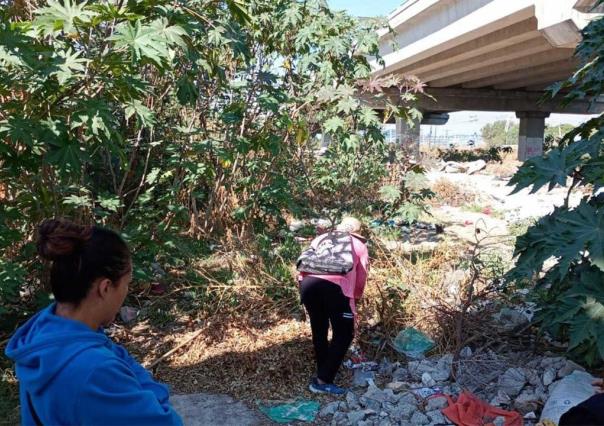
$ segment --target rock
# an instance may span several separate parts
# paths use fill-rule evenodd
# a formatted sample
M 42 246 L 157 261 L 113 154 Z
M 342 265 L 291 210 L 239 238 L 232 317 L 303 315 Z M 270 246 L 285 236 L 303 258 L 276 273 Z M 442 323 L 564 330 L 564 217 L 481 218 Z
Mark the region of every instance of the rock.
M 403 381 L 407 379 L 409 375 L 408 369 L 400 367 L 402 368 L 398 368 L 393 372 L 392 376 L 392 380 L 395 382 Z
M 498 383 L 498 387 L 503 391 L 510 397 L 516 397 L 523 389 L 527 382 L 525 374 L 523 370 L 519 368 L 510 368 L 499 378 Z
M 255 411 L 249 408 L 241 402 L 238 402 L 229 396 L 225 395 L 221 395 L 198 393 L 199 394 L 175 395 L 171 395 L 170 401 L 175 410 L 182 418 L 184 424 L 192 426 L 201 426 L 210 424 L 214 425 L 231 426 L 243 425 L 248 426 L 265 424 L 265 420 Z
M 524 372 L 527 380 L 527 382 L 533 386 L 537 386 L 542 384 L 542 380 L 540 375 L 538 371 L 534 369 L 526 368 L 524 368 Z
M 439 359 L 433 372 L 431 372 L 431 376 L 438 382 L 442 382 L 448 380 L 451 374 L 452 367 L 453 361 L 453 354 L 447 354 Z
M 361 421 L 365 419 L 366 415 L 367 414 L 363 411 L 352 411 L 347 414 L 348 421 L 353 425 L 357 424 Z
M 360 368 L 354 370 L 353 380 L 352 384 L 356 387 L 364 387 L 368 386 L 369 382 L 375 379 L 375 373 L 372 371 L 364 371 Z
M 362 407 L 376 411 L 377 411 L 381 410 L 382 404 L 380 401 L 370 398 L 364 397 L 366 396 L 362 396 L 359 398 L 359 402 Z
M 465 359 L 469 359 L 472 355 L 473 353 L 471 348 L 469 347 L 465 347 L 461 349 L 460 354 L 460 358 Z
M 360 408 L 359 400 L 355 393 L 351 392 L 347 392 L 346 396 L 346 400 L 349 410 L 356 410 Z
M 511 399 L 504 391 L 500 390 L 499 389 L 497 394 L 490 402 L 491 405 L 499 407 L 504 406 L 511 404 Z
M 388 358 L 384 358 L 380 363 L 378 369 L 378 373 L 385 376 L 392 376 L 393 373 L 397 365 L 394 363 L 389 362 Z
M 332 424 L 341 424 L 346 422 L 347 420 L 347 414 L 343 412 L 337 412 L 334 416 L 332 420 Z
M 466 173 L 471 175 L 477 172 L 486 168 L 487 163 L 483 160 L 481 159 L 476 161 L 468 163 L 467 164 L 468 168 Z
M 517 397 L 514 403 L 514 408 L 523 415 L 535 411 L 539 408 L 539 397 L 535 395 L 534 391 L 526 389 Z
M 567 360 L 563 357 L 546 357 L 542 359 L 541 364 L 541 368 L 546 369 L 553 369 L 557 371 L 564 367 L 566 363 Z
M 447 173 L 465 173 L 467 170 L 467 166 L 457 162 L 449 161 L 448 163 L 447 161 L 444 171 Z
M 529 322 L 526 316 L 522 313 L 516 310 L 508 308 L 504 308 L 498 313 L 493 316 L 500 324 L 502 329 L 507 331 L 511 331 L 517 328 L 527 324 Z
M 431 387 L 436 385 L 436 382 L 428 372 L 422 374 L 422 384 L 427 387 Z
M 535 395 L 538 399 L 540 402 L 544 403 L 548 400 L 549 396 L 547 389 L 547 388 L 542 385 L 538 385 L 535 389 Z
M 504 426 L 506 422 L 506 418 L 501 416 L 497 416 L 493 421 L 493 425 L 496 426 Z
M 295 219 L 294 219 L 290 222 L 289 226 L 289 230 L 292 232 L 296 232 L 303 228 L 305 226 L 305 222 L 301 220 Z
M 426 415 L 418 411 L 416 411 L 412 416 L 409 422 L 413 425 L 426 425 L 430 423 L 430 421 Z
M 548 368 L 543 375 L 542 382 L 544 386 L 548 386 L 552 384 L 556 378 L 557 374 L 555 370 L 551 368 Z
M 417 405 L 404 402 L 399 402 L 390 410 L 390 414 L 392 418 L 397 419 L 408 419 L 418 410 Z
M 156 262 L 155 262 L 150 265 L 154 275 L 157 278 L 161 278 L 166 276 L 167 275 L 166 271 L 162 268 L 160 264 Z
M 123 322 L 127 324 L 132 322 L 133 321 L 137 318 L 138 313 L 137 309 L 129 306 L 122 306 L 119 312 L 120 318 Z
M 442 413 L 440 410 L 432 410 L 434 411 L 430 411 L 426 412 L 426 414 L 430 420 L 432 424 L 439 424 L 441 425 L 450 423 Z
M 566 360 L 566 361 L 564 365 L 558 372 L 558 376 L 559 378 L 563 378 L 571 374 L 575 371 L 585 371 L 585 369 L 581 366 L 570 360 Z
M 400 391 L 404 389 L 408 389 L 410 387 L 408 383 L 399 381 L 395 381 L 387 384 L 385 385 L 386 389 L 390 389 L 396 392 Z
M 426 410 L 428 411 L 439 410 L 446 408 L 448 406 L 448 402 L 447 398 L 443 396 L 438 396 L 440 397 L 435 397 L 428 399 L 426 406 Z
M 337 412 L 340 407 L 340 402 L 338 401 L 334 401 L 327 404 L 321 409 L 319 413 L 319 417 L 327 417 L 332 416 Z

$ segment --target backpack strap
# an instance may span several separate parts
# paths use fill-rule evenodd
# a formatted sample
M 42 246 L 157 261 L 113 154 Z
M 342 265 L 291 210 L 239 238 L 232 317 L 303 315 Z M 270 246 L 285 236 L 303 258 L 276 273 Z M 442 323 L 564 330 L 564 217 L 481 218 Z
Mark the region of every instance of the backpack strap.
M 33 405 L 29 392 L 26 392 L 26 395 L 29 408 L 36 426 L 43 426 L 43 425 L 34 408 Z

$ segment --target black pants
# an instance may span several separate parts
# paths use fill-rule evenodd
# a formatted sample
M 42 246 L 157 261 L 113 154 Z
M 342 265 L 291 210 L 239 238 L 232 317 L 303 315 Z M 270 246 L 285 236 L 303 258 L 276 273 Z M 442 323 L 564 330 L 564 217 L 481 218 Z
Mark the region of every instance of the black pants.
M 577 406 L 572 408 L 562 416 L 559 422 L 559 426 L 600 426 L 604 425 L 604 394 L 597 394 Z
M 314 277 L 305 277 L 300 285 L 301 299 L 309 315 L 311 324 L 313 342 L 317 366 L 317 377 L 327 383 L 332 383 L 351 343 L 354 335 L 354 318 L 348 298 L 344 296 L 340 287 L 336 284 Z M 328 331 L 330 323 L 332 328 L 332 341 L 328 342 Z

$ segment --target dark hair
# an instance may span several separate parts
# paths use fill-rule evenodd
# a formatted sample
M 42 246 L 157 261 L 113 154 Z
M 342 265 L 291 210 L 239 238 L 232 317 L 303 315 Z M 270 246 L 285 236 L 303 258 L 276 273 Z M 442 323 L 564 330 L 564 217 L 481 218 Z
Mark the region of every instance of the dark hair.
M 86 297 L 94 281 L 99 278 L 107 278 L 115 283 L 129 271 L 131 257 L 129 249 L 123 239 L 114 231 L 96 226 L 82 226 L 65 219 L 51 219 L 43 221 L 38 227 L 37 246 L 38 253 L 42 258 L 52 261 L 50 277 L 50 283 L 55 299 L 59 302 L 78 304 Z

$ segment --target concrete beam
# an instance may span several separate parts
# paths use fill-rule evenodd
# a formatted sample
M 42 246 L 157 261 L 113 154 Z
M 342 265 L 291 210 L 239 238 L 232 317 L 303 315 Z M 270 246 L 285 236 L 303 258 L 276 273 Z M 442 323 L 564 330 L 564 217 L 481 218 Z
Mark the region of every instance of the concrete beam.
M 543 154 L 543 150 L 545 123 L 545 118 L 549 116 L 549 113 L 539 112 L 517 112 L 516 115 L 520 120 L 519 130 L 518 157 L 519 162 L 535 156 L 540 156 Z
M 480 68 L 469 72 L 461 73 L 448 77 L 430 82 L 430 87 L 444 87 L 453 86 L 470 81 L 497 75 L 500 74 L 524 69 L 555 62 L 572 57 L 575 49 L 552 49 L 551 51 L 543 52 L 539 54 L 527 56 L 501 64 L 496 67 L 490 66 Z
M 562 98 L 558 97 L 553 100 L 542 101 L 543 92 L 511 91 L 475 89 L 427 88 L 426 93 L 435 99 L 425 96 L 419 96 L 418 102 L 413 105 L 424 111 L 431 112 L 472 111 L 500 111 L 505 112 L 526 111 L 579 114 L 596 114 L 604 112 L 604 100 L 591 103 L 589 99 L 587 100 L 576 101 L 565 107 L 561 106 Z M 360 98 L 370 107 L 376 109 L 385 108 L 385 97 L 395 104 L 403 104 L 399 90 L 395 88 L 387 88 L 381 96 L 370 94 L 363 94 Z
M 527 78 L 521 79 L 503 84 L 493 86 L 497 90 L 506 90 L 522 88 L 533 86 L 547 84 L 545 85 L 550 85 L 562 80 L 565 80 L 573 74 L 574 69 L 555 69 L 552 72 L 545 74 Z
M 396 73 L 418 75 L 430 71 L 444 67 L 451 63 L 464 60 L 470 59 L 489 52 L 495 49 L 499 49 L 519 44 L 529 40 L 542 37 L 541 33 L 537 29 L 537 21 L 535 17 L 519 22 L 488 34 L 437 54 L 427 59 L 419 61 L 410 66 L 399 69 Z
M 425 3 L 430 3 L 433 9 L 422 9 L 424 14 L 430 11 L 439 15 L 432 18 L 433 26 L 426 25 L 424 28 L 427 35 L 407 44 L 401 43 L 402 48 L 394 52 L 382 56 L 386 66 L 382 67 L 376 62 L 372 62 L 375 76 L 389 74 L 401 68 L 412 64 L 490 33 L 528 19 L 534 15 L 534 0 L 492 0 L 483 6 L 466 15 L 461 13 L 465 9 L 471 8 L 471 4 L 476 4 L 476 0 L 462 0 L 458 2 L 449 2 L 436 9 L 434 0 L 426 0 Z M 411 13 L 413 8 L 410 8 L 408 17 L 399 21 L 390 20 L 390 26 L 401 26 L 414 17 Z M 452 11 L 456 8 L 460 11 L 460 19 L 452 20 L 446 17 L 458 15 Z M 388 43 L 388 36 L 384 36 L 384 41 Z M 423 2 L 417 2 L 418 8 Z M 442 25 L 441 21 L 445 21 L 446 25 Z M 416 27 L 409 31 L 417 31 Z
M 604 12 L 604 5 L 596 6 L 597 2 L 596 0 L 577 0 L 575 6 L 574 4 L 574 9 L 584 13 L 600 13 Z
M 495 65 L 544 52 L 551 51 L 552 47 L 550 43 L 542 37 L 540 37 L 521 43 L 492 51 L 467 60 L 460 61 L 453 63 L 434 71 L 426 73 L 415 73 L 423 82 L 428 82 L 439 79 L 485 67 Z
M 539 75 L 551 72 L 552 69 L 576 69 L 578 62 L 574 57 L 569 59 L 565 59 L 560 61 L 534 67 L 531 67 L 521 70 L 504 73 L 494 76 L 470 81 L 463 83 L 462 87 L 470 89 L 476 88 L 487 87 L 514 81 L 524 78 L 530 75 Z

